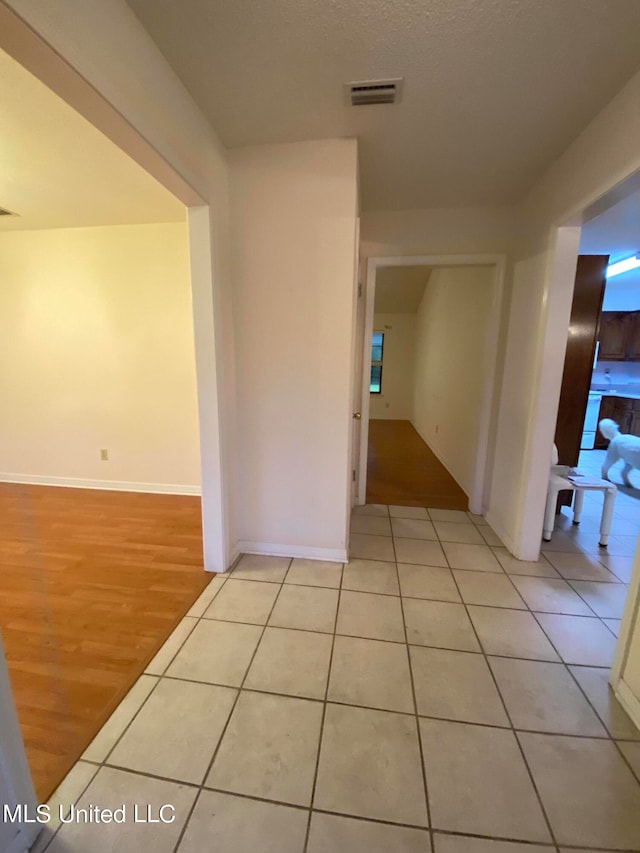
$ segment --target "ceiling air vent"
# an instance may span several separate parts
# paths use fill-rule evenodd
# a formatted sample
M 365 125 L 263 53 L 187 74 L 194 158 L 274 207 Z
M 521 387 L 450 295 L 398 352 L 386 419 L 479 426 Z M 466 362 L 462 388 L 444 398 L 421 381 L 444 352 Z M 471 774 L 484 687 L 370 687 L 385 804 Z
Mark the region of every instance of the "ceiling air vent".
M 354 82 L 345 84 L 345 88 L 351 105 L 354 106 L 395 103 L 400 102 L 403 78 L 393 78 L 391 79 Z

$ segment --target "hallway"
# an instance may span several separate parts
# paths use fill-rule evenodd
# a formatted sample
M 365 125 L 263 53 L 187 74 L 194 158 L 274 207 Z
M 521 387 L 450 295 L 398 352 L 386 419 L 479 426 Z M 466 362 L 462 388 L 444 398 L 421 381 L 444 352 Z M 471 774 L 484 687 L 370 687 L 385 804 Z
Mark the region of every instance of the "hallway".
M 459 510 L 468 510 L 468 497 L 431 450 L 408 420 L 385 420 L 371 419 L 369 423 L 369 438 L 366 500 L 370 504 L 389 504 Z
M 243 556 L 231 574 L 215 577 L 55 796 L 58 803 L 103 806 L 172 803 L 177 818 L 172 824 L 67 824 L 49 844 L 58 824 L 46 827 L 36 853 L 82 853 L 89 849 L 238 853 L 429 853 L 516 853 L 525 849 L 542 853 L 563 848 L 640 850 L 640 734 L 610 692 L 607 681 L 631 558 L 606 556 L 558 531 L 536 564 L 513 560 L 483 519 L 460 512 L 374 505 L 354 511 L 351 561 L 344 565 L 274 557 Z

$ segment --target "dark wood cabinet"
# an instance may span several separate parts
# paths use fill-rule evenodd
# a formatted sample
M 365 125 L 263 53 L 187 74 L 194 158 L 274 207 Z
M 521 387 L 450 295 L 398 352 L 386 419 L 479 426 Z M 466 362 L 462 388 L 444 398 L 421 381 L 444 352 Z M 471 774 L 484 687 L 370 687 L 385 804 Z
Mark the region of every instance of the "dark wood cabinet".
M 598 338 L 600 343 L 598 357 L 598 361 L 640 361 L 640 311 L 626 312 L 605 312 L 601 314 Z
M 620 432 L 640 436 L 640 400 L 618 396 L 606 396 L 602 398 L 598 421 L 608 417 L 619 424 Z M 597 430 L 594 449 L 603 449 L 608 446 L 608 442 Z
M 631 314 L 631 328 L 629 332 L 627 352 L 629 358 L 636 361 L 640 361 L 640 310 Z

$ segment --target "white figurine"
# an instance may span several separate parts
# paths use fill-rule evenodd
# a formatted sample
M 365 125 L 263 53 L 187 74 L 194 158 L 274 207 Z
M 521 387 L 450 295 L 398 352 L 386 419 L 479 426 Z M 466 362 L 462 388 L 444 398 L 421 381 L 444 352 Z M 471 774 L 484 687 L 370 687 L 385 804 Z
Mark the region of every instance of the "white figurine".
M 602 478 L 608 480 L 608 474 L 611 467 L 618 459 L 622 459 L 625 463 L 621 473 L 624 484 L 629 487 L 633 487 L 628 475 L 632 468 L 640 469 L 640 437 L 626 434 L 620 434 L 619 425 L 611 419 L 602 419 L 599 424 L 599 430 L 605 439 L 609 438 L 610 442 L 602 468 Z

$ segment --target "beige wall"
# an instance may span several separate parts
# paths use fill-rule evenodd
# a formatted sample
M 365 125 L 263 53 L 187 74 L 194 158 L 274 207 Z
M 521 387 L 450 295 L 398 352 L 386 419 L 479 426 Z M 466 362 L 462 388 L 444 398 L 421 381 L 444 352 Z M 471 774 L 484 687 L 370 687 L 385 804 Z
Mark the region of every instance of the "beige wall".
M 384 332 L 383 372 L 382 377 L 382 394 L 370 394 L 370 419 L 400 419 L 411 420 L 413 413 L 413 382 L 414 370 L 416 314 L 375 314 L 374 319 L 374 331 Z
M 330 140 L 318 142 L 250 147 L 231 151 L 232 233 L 236 343 L 239 465 L 239 536 L 242 549 L 334 558 L 344 557 L 350 477 L 352 342 L 354 313 L 357 204 L 357 150 L 355 140 Z
M 4 478 L 84 480 L 156 487 L 199 487 L 197 406 L 186 223 L 163 224 L 26 231 L 0 234 L 0 362 L 0 408 L 3 412 L 0 448 L 0 474 Z M 100 448 L 108 449 L 109 461 L 100 461 Z
M 416 328 L 416 361 L 414 385 L 414 426 L 468 495 L 472 492 L 483 398 L 484 360 L 486 333 L 493 296 L 494 267 L 452 267 L 432 269 L 418 313 Z

